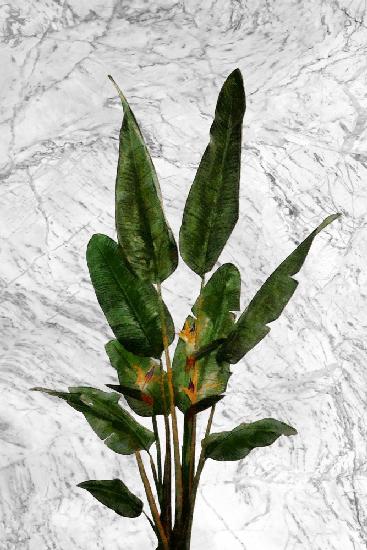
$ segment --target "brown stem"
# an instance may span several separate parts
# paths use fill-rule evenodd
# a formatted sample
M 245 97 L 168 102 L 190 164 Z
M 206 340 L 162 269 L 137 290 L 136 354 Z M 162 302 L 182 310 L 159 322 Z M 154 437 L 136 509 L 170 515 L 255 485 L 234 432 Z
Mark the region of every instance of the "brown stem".
M 182 499 L 183 495 L 182 484 L 182 471 L 180 459 L 179 441 L 177 421 L 174 398 L 174 392 L 172 378 L 172 370 L 171 361 L 168 348 L 169 345 L 168 341 L 167 326 L 160 283 L 157 283 L 157 288 L 160 305 L 160 311 L 162 331 L 162 337 L 165 355 L 167 374 L 167 379 L 170 401 L 170 407 L 174 454 L 175 474 L 175 486 L 176 490 L 175 499 L 175 515 L 176 521 L 180 522 L 182 511 Z
M 204 447 L 202 447 L 199 460 L 197 469 L 194 477 L 191 495 L 190 498 L 190 505 L 188 521 L 187 531 L 189 537 L 191 532 L 192 527 L 194 510 L 197 492 L 201 475 L 205 464 L 205 456 Z M 214 414 L 215 410 L 215 405 L 213 405 L 210 413 L 206 429 L 204 439 L 209 435 L 211 428 Z
M 189 490 L 188 492 L 189 498 L 191 501 L 191 495 L 193 486 L 195 467 L 196 443 L 196 415 L 194 415 L 192 419 L 191 433 L 190 452 L 189 475 Z M 199 295 L 199 300 L 197 310 L 197 318 L 195 334 L 195 351 L 197 350 L 199 338 L 200 333 L 201 329 L 200 323 L 201 319 L 200 319 L 202 304 L 202 294 L 205 283 L 205 275 L 201 275 L 201 281 Z M 194 368 L 194 374 L 195 384 L 197 384 L 198 374 L 198 363 L 195 359 Z
M 162 462 L 161 449 L 159 432 L 158 428 L 157 419 L 155 415 L 153 415 L 152 420 L 153 428 L 155 437 L 156 449 L 157 458 L 158 476 L 159 483 L 162 484 Z
M 169 550 L 169 546 L 167 537 L 162 525 L 158 510 L 154 498 L 149 481 L 148 477 L 147 477 L 142 458 L 141 459 L 140 451 L 136 451 L 135 454 L 140 474 L 144 487 L 149 506 L 152 514 L 153 519 L 163 546 L 163 550 Z
M 171 482 L 172 473 L 171 470 L 171 440 L 170 427 L 167 410 L 168 410 L 164 385 L 163 373 L 164 373 L 162 361 L 160 359 L 160 366 L 161 378 L 160 376 L 161 390 L 164 416 L 165 436 L 165 456 L 163 474 L 162 502 L 161 507 L 161 513 L 162 521 L 167 533 L 171 533 L 172 525 Z
M 148 452 L 150 460 L 151 469 L 155 485 L 158 497 L 159 502 L 160 500 L 160 486 L 157 473 L 156 467 L 153 459 L 149 451 Z

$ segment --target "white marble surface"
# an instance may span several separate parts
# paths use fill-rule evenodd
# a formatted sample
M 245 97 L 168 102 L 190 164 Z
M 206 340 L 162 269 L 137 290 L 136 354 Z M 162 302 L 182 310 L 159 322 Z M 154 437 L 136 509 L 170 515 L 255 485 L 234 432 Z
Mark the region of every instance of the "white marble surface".
M 296 426 L 300 434 L 253 453 L 245 462 L 223 464 L 209 461 L 203 475 L 193 534 L 192 550 L 363 550 L 367 543 L 366 368 L 367 302 L 366 297 L 367 123 L 366 4 L 361 0 L 202 1 L 84 0 L 15 0 L 0 6 L 1 34 L 0 168 L 1 180 L 0 287 L 1 291 L 0 422 L 0 550 L 131 550 L 155 548 L 147 521 L 121 519 L 74 486 L 82 480 L 120 477 L 142 495 L 133 458 L 118 457 L 101 443 L 80 415 L 59 401 L 27 390 L 36 385 L 58 388 L 85 383 L 101 387 L 114 377 L 102 347 L 111 334 L 98 306 L 87 274 L 85 246 L 94 231 L 113 235 L 113 196 L 118 133 L 123 113 L 106 75 L 110 72 L 124 89 L 146 136 L 159 175 L 168 217 L 177 237 L 185 197 L 206 144 L 218 90 L 228 73 L 238 66 L 244 75 L 248 104 L 245 120 L 240 220 L 220 261 L 234 261 L 242 272 L 244 306 L 264 279 L 310 230 L 328 214 L 341 210 L 343 217 L 319 236 L 299 277 L 300 285 L 284 315 L 272 326 L 271 334 L 234 369 L 226 400 L 218 406 L 214 431 L 270 415 Z M 182 263 L 163 289 L 179 331 L 199 282 Z

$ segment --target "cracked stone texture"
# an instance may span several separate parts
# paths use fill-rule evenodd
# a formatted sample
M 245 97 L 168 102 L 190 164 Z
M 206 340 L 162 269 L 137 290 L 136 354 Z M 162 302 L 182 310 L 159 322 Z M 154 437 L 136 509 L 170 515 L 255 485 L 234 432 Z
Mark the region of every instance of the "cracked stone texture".
M 79 414 L 54 398 L 28 391 L 33 385 L 57 388 L 83 384 L 101 387 L 115 380 L 103 348 L 111 334 L 95 298 L 85 263 L 85 247 L 94 231 L 114 236 L 113 200 L 121 106 L 106 76 L 110 72 L 123 88 L 142 127 L 160 179 L 167 215 L 177 238 L 185 199 L 207 141 L 217 95 L 224 78 L 238 66 L 244 75 L 248 106 L 245 115 L 240 219 L 217 265 L 233 260 L 242 273 L 242 308 L 270 273 L 304 236 L 328 214 L 339 211 L 344 215 L 318 236 L 298 278 L 300 285 L 281 318 L 271 325 L 271 333 L 234 368 L 226 398 L 218 405 L 213 430 L 229 429 L 241 422 L 272 416 L 296 426 L 299 436 L 279 439 L 273 446 L 252 452 L 245 461 L 227 463 L 208 461 L 203 474 L 193 532 L 192 550 L 363 550 L 367 541 L 366 412 L 367 244 L 366 221 L 367 197 L 367 56 L 366 4 L 359 0 L 321 1 L 185 1 L 39 0 L 1 4 L 0 170 L 1 178 L 0 287 L 1 291 L 0 422 L 0 550 L 132 550 L 154 548 L 154 538 L 145 517 L 131 520 L 118 517 L 75 486 L 83 480 L 120 477 L 143 499 L 134 458 L 117 456 L 103 445 Z M 197 277 L 183 263 L 163 287 L 178 332 L 200 285 Z M 208 413 L 201 413 L 199 430 L 202 435 Z

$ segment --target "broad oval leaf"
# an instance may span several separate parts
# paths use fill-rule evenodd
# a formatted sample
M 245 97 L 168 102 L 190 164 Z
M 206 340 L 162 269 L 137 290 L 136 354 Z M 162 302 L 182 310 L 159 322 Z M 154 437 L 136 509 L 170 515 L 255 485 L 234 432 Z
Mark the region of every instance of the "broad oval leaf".
M 141 515 L 143 508 L 143 502 L 129 490 L 125 484 L 120 479 L 114 479 L 112 480 L 90 480 L 79 483 L 77 486 L 88 491 L 96 499 L 104 505 L 112 510 L 117 514 L 124 517 L 134 518 Z
M 136 421 L 133 417 L 118 404 L 120 397 L 117 393 L 109 393 L 90 387 L 69 387 L 69 392 L 65 392 L 41 388 L 35 388 L 33 389 L 63 399 L 72 407 L 83 414 L 89 424 L 98 436 L 110 449 L 119 454 L 127 455 L 132 454 L 138 450 L 148 450 L 155 440 L 154 434 Z
M 173 379 L 176 403 L 182 412 L 186 413 L 190 409 L 199 411 L 211 406 L 209 398 L 221 395 L 226 389 L 230 374 L 229 363 L 224 361 L 220 363 L 216 360 L 216 349 L 232 329 L 234 322 L 234 315 L 231 311 L 239 309 L 240 285 L 240 275 L 237 268 L 232 264 L 223 264 L 212 276 L 202 290 L 192 309 L 197 318 L 189 316 L 186 320 L 175 351 L 173 362 Z
M 160 415 L 164 414 L 164 405 L 162 393 L 162 384 L 166 402 L 166 408 L 169 409 L 169 395 L 167 385 L 167 375 L 165 371 L 161 371 L 160 364 L 157 360 L 151 358 L 138 356 L 128 351 L 116 340 L 111 340 L 106 344 L 105 348 L 111 364 L 117 370 L 120 386 L 107 385 L 111 388 L 123 394 L 129 405 L 136 414 L 143 416 L 147 416 Z
M 232 430 L 211 434 L 202 440 L 205 457 L 220 461 L 230 461 L 239 460 L 245 458 L 254 448 L 268 446 L 275 442 L 281 435 L 289 436 L 297 434 L 296 430 L 287 424 L 271 418 L 267 418 L 251 423 L 243 423 Z
M 120 246 L 108 236 L 100 234 L 94 234 L 88 243 L 86 256 L 91 279 L 98 301 L 115 336 L 124 347 L 137 355 L 144 356 L 160 357 L 164 348 L 162 336 L 158 293 L 152 284 L 139 278 L 131 272 L 125 262 Z M 169 344 L 174 340 L 174 327 L 172 319 L 166 307 L 164 305 L 168 329 Z
M 178 250 L 172 232 L 165 218 L 163 210 L 161 193 L 156 172 L 146 145 L 135 117 L 126 99 L 113 79 L 109 77 L 116 87 L 124 110 L 124 115 L 120 134 L 119 153 L 115 192 L 115 218 L 118 241 L 122 247 L 128 262 L 135 273 L 140 277 L 154 283 L 162 282 L 176 269 L 178 262 Z
M 217 355 L 218 362 L 227 361 L 231 363 L 236 363 L 266 336 L 271 329 L 266 324 L 276 320 L 279 316 L 297 288 L 298 283 L 292 276 L 299 272 L 305 260 L 314 239 L 319 232 L 340 216 L 340 214 L 335 214 L 327 217 L 276 269 L 265 282 L 256 294 L 240 317 L 225 341 L 218 350 Z
M 179 239 L 181 256 L 189 267 L 198 274 L 202 275 L 210 271 L 213 267 L 224 247 L 238 219 L 242 127 L 242 123 L 246 105 L 242 76 L 240 71 L 236 68 L 228 77 L 224 83 L 219 95 L 216 107 L 215 117 L 210 130 L 210 140 L 202 158 L 186 202 Z

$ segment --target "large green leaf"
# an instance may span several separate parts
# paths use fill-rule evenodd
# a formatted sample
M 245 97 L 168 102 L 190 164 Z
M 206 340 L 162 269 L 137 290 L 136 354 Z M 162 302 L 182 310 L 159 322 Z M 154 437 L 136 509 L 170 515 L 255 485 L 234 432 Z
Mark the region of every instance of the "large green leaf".
M 228 361 L 235 364 L 250 350 L 266 336 L 270 330 L 267 324 L 276 320 L 279 316 L 297 288 L 298 282 L 291 277 L 300 271 L 314 239 L 319 232 L 340 216 L 340 214 L 329 215 L 285 260 L 284 260 L 265 282 L 256 294 L 240 317 L 224 343 L 220 347 L 217 353 L 217 361 Z
M 118 402 L 121 397 L 116 393 L 107 393 L 97 389 L 89 387 L 68 387 L 69 392 L 56 391 L 44 388 L 34 388 L 34 389 L 65 400 L 69 405 L 78 411 L 83 413 L 87 421 L 98 436 L 112 450 L 117 453 L 125 455 L 133 453 L 138 450 L 148 450 L 155 440 L 155 436 L 152 432 L 141 425 L 127 412 L 119 406 Z
M 239 309 L 240 285 L 240 275 L 237 268 L 232 264 L 223 264 L 212 276 L 202 290 L 192 309 L 197 318 L 188 315 L 175 351 L 173 362 L 173 380 L 175 392 L 176 403 L 182 412 L 188 412 L 190 408 L 198 412 L 212 405 L 210 397 L 218 396 L 225 391 L 230 374 L 229 363 L 224 361 L 219 364 L 216 360 L 216 348 L 210 352 L 212 342 L 217 346 L 233 327 L 234 321 L 234 315 L 231 311 Z M 209 353 L 202 351 L 209 350 Z
M 178 261 L 178 251 L 172 232 L 165 218 L 162 205 L 161 193 L 155 169 L 138 124 L 128 103 L 118 86 L 114 83 L 118 91 L 124 111 L 124 115 L 120 135 L 119 155 L 115 191 L 115 217 L 118 240 L 133 271 L 142 278 L 154 283 L 163 281 L 176 269 Z
M 94 234 L 87 245 L 87 261 L 91 279 L 98 301 L 115 336 L 124 347 L 137 355 L 144 356 L 160 357 L 164 348 L 162 338 L 161 324 L 159 310 L 159 300 L 157 292 L 152 284 L 141 279 L 131 272 L 125 262 L 119 245 L 106 235 Z M 174 340 L 174 328 L 172 319 L 166 307 L 165 308 L 168 330 L 169 344 Z
M 120 385 L 112 387 L 111 385 L 107 385 L 123 394 L 129 405 L 136 414 L 143 416 L 147 416 L 160 415 L 164 414 L 164 405 L 162 396 L 161 379 L 161 374 L 163 377 L 163 387 L 165 392 L 166 404 L 167 410 L 169 405 L 169 396 L 167 386 L 167 376 L 165 371 L 160 371 L 160 364 L 157 360 L 150 358 L 137 356 L 128 351 L 116 340 L 111 340 L 106 344 L 105 348 L 112 366 L 117 370 Z
M 238 219 L 242 124 L 245 108 L 245 96 L 241 72 L 237 68 L 227 78 L 221 90 L 218 98 L 214 120 L 210 130 L 210 140 L 199 166 L 185 206 L 180 234 L 180 253 L 184 260 L 191 269 L 201 276 L 212 269 L 229 237 Z
M 77 486 L 88 491 L 95 498 L 100 502 L 121 516 L 132 518 L 140 516 L 143 508 L 143 502 L 131 492 L 121 480 L 117 479 L 111 480 L 91 480 L 79 483 Z
M 232 430 L 211 434 L 201 441 L 204 449 L 205 457 L 221 461 L 230 461 L 239 460 L 245 458 L 254 448 L 268 446 L 274 442 L 282 435 L 289 436 L 297 434 L 296 430 L 287 424 L 271 418 L 267 418 L 251 423 L 243 423 Z

